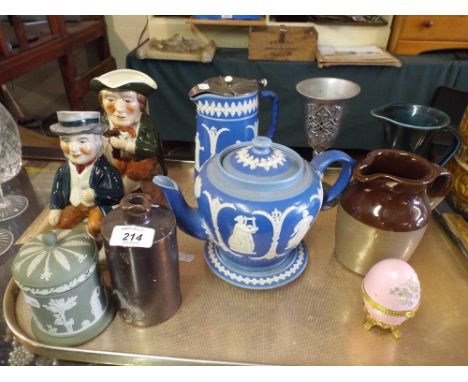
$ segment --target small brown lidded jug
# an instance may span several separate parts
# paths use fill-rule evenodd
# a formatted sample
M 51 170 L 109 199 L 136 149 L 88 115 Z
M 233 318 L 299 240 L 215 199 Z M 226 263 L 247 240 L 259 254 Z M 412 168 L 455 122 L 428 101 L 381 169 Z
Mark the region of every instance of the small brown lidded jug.
M 387 258 L 398 258 L 408 261 L 421 240 L 427 227 L 432 209 L 436 207 L 449 191 L 451 184 L 451 174 L 439 165 L 430 162 L 420 156 L 404 151 L 392 149 L 378 149 L 370 152 L 353 170 L 353 180 L 343 194 L 338 208 L 335 235 L 335 255 L 346 267 L 363 276 L 376 263 Z
M 179 279 L 179 260 L 176 233 L 176 222 L 175 217 L 171 210 L 166 207 L 152 204 L 150 196 L 143 193 L 136 193 L 125 196 L 121 201 L 120 206 L 112 211 L 104 218 L 101 231 L 103 238 L 108 268 L 110 273 L 113 291 L 120 304 L 119 314 L 126 322 L 135 326 L 145 327 L 155 325 L 167 320 L 177 312 L 181 302 L 181 295 Z M 124 240 L 132 232 L 136 232 L 136 236 L 150 234 L 145 245 L 140 245 L 137 240 L 132 243 Z M 116 235 L 120 232 L 124 233 L 121 241 Z

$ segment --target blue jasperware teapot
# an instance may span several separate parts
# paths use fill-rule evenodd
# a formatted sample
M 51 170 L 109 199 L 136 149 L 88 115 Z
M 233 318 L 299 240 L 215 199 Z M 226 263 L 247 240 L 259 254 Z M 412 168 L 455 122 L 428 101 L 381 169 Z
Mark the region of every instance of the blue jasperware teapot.
M 248 289 L 267 289 L 281 286 L 297 278 L 303 271 L 307 263 L 307 249 L 302 241 L 320 210 L 322 203 L 328 204 L 340 195 L 349 182 L 355 161 L 343 152 L 335 150 L 327 151 L 315 157 L 310 164 L 305 161 L 293 150 L 285 146 L 273 143 L 268 137 L 258 136 L 251 141 L 232 145 L 210 159 L 201 169 L 199 176 L 195 178 L 194 192 L 198 203 L 198 208 L 189 207 L 175 182 L 166 176 L 156 176 L 152 181 L 161 188 L 176 216 L 179 227 L 188 234 L 206 241 L 205 258 L 212 271 L 221 278 L 231 284 Z M 341 162 L 343 167 L 335 184 L 324 194 L 321 179 L 326 168 L 334 162 Z

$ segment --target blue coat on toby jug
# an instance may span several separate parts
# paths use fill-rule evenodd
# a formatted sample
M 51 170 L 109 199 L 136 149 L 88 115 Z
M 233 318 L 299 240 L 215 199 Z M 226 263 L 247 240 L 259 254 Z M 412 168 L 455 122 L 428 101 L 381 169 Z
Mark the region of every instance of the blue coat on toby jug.
M 307 262 L 307 250 L 302 240 L 315 219 L 323 203 L 329 203 L 341 194 L 349 182 L 355 161 L 342 151 L 330 150 L 316 157 L 309 164 L 290 148 L 273 142 L 267 137 L 257 136 L 252 141 L 232 145 L 213 157 L 202 167 L 199 175 L 195 180 L 195 194 L 198 204 L 198 210 L 188 206 L 174 181 L 165 176 L 156 176 L 153 181 L 160 186 L 176 215 L 177 223 L 182 230 L 193 236 L 206 241 L 205 258 L 212 271 L 226 282 L 248 289 L 268 289 L 285 285 L 298 277 L 305 269 Z M 321 178 L 326 168 L 335 161 L 342 162 L 343 168 L 336 183 L 324 194 L 322 187 Z

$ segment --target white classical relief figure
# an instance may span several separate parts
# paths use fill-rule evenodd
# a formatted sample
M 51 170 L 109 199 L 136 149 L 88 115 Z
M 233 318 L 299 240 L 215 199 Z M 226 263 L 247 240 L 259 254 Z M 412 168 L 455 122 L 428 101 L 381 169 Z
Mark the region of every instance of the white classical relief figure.
M 101 292 L 101 288 L 100 287 L 96 287 L 93 291 L 91 296 L 90 301 L 91 312 L 94 317 L 95 321 L 99 319 L 104 313 L 104 309 L 103 308 L 99 297 Z
M 264 216 L 270 221 L 272 228 L 273 232 L 272 241 L 269 249 L 266 255 L 262 257 L 254 259 L 257 260 L 268 259 L 272 259 L 278 256 L 277 249 L 278 244 L 284 221 L 288 215 L 291 211 L 295 210 L 296 206 L 291 206 L 282 211 L 275 209 L 270 215 L 268 212 L 261 210 L 254 211 L 253 214 L 258 215 Z
M 313 216 L 309 214 L 309 210 L 305 210 L 302 214 L 302 218 L 296 225 L 285 249 L 291 249 L 297 247 L 301 241 L 308 231 L 311 225 L 313 220 Z
M 253 237 L 253 234 L 257 232 L 258 228 L 256 225 L 256 218 L 250 218 L 246 216 L 239 215 L 235 217 L 236 224 L 235 224 L 233 232 L 229 238 L 228 242 L 230 249 L 240 253 L 250 255 L 255 254 L 255 245 Z

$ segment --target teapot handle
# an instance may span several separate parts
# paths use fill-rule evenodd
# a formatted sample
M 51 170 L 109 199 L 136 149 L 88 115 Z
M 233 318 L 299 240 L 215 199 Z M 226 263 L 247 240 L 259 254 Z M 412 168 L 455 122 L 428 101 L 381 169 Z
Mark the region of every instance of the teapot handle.
M 259 94 L 259 99 L 268 98 L 271 100 L 272 104 L 272 109 L 271 116 L 270 125 L 266 134 L 267 137 L 272 138 L 276 131 L 278 123 L 279 111 L 279 104 L 278 97 L 274 92 L 267 90 L 261 90 Z
M 328 150 L 313 158 L 311 164 L 319 173 L 322 178 L 326 168 L 335 162 L 339 162 L 344 165 L 338 178 L 335 182 L 324 195 L 322 205 L 330 205 L 336 198 L 340 196 L 347 186 L 351 178 L 353 169 L 356 163 L 350 156 L 343 152 L 338 150 Z
M 451 173 L 444 168 L 434 163 L 435 170 L 440 174 L 427 186 L 427 195 L 429 199 L 429 204 L 432 211 L 442 200 L 443 200 L 450 190 L 452 182 L 452 177 Z

